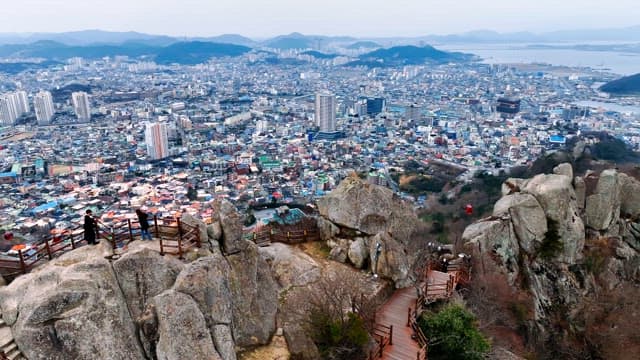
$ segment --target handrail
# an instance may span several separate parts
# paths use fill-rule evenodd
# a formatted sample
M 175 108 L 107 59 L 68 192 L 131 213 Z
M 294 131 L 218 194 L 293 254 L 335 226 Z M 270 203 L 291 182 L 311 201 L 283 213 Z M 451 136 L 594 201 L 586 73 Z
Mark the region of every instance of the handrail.
M 7 277 L 12 277 L 25 274 L 44 260 L 51 260 L 55 257 L 85 245 L 83 226 L 79 225 L 60 234 L 46 237 L 38 245 L 26 250 L 20 249 L 14 260 L 7 257 L 0 258 L 0 272 Z M 194 247 L 201 247 L 200 230 L 198 226 L 185 224 L 178 219 L 160 219 L 154 216 L 153 223 L 153 227 L 157 236 L 160 240 L 160 252 L 164 256 L 164 248 L 175 248 L 181 259 L 184 252 Z M 114 250 L 119 247 L 124 247 L 126 243 L 134 240 L 134 230 L 139 230 L 139 221 L 128 219 L 124 221 L 106 223 L 96 219 L 96 232 L 97 238 L 109 242 Z M 164 237 L 160 230 L 173 229 L 178 236 L 177 245 L 173 244 L 175 237 Z

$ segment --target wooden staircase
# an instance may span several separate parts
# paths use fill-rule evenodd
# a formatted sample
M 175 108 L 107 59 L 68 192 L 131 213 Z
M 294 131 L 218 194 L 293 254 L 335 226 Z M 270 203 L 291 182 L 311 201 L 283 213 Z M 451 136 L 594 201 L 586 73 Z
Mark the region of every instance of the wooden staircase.
M 0 360 L 26 360 L 26 358 L 20 351 L 17 345 L 14 340 L 10 327 L 6 324 L 2 318 L 0 318 Z

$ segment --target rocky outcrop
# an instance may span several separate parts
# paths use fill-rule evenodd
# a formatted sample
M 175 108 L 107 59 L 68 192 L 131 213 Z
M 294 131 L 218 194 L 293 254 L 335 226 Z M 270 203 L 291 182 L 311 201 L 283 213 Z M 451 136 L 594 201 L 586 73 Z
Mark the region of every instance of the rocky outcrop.
M 424 238 L 419 236 L 420 222 L 412 207 L 387 188 L 366 183 L 355 175 L 351 175 L 344 180 L 328 195 L 318 200 L 317 204 L 320 215 L 318 222 L 322 239 L 331 247 L 330 258 L 340 262 L 351 261 L 356 267 L 360 268 L 373 261 L 376 249 L 372 254 L 372 245 L 379 241 L 384 243 L 380 255 L 382 270 L 379 275 L 393 280 L 398 287 L 408 286 L 412 281 L 408 277 L 410 268 L 425 248 Z
M 113 262 L 113 268 L 120 287 L 126 300 L 128 308 L 133 319 L 137 319 L 145 309 L 150 299 L 159 294 L 172 287 L 178 275 L 184 266 L 180 261 L 171 257 L 162 257 L 158 252 L 146 247 L 146 243 L 138 242 L 134 242 L 129 245 L 129 250 L 125 253 L 117 260 Z
M 157 359 L 162 360 L 198 359 L 205 360 L 221 360 L 220 356 L 215 349 L 211 336 L 207 328 L 204 317 L 193 299 L 187 295 L 175 291 L 169 290 L 155 297 L 153 301 L 157 314 L 158 322 L 158 341 L 156 351 Z
M 139 359 L 145 356 L 129 313 L 125 299 L 110 263 L 101 256 L 102 250 L 99 246 L 93 247 L 87 246 L 64 255 L 37 271 L 20 277 L 13 281 L 11 285 L 0 289 L 0 305 L 4 321 L 11 326 L 15 340 L 19 348 L 28 359 Z
M 369 246 L 369 251 L 372 261 L 371 265 L 373 272 L 385 278 L 391 279 L 395 283 L 397 287 L 402 287 L 411 286 L 410 279 L 408 278 L 410 267 L 404 247 L 397 241 L 387 233 L 380 233 L 370 239 Z
M 275 320 L 278 303 L 278 287 L 273 277 L 269 264 L 253 244 L 243 244 L 244 251 L 226 258 L 218 251 L 199 251 L 203 256 L 188 264 L 170 256 L 160 256 L 151 242 L 132 242 L 126 251 L 116 260 L 112 260 L 110 248 L 105 245 L 83 247 L 68 253 L 15 280 L 8 286 L 0 288 L 0 313 L 14 335 L 19 348 L 28 359 L 217 359 L 234 360 L 236 356 L 236 345 L 241 347 L 268 343 L 275 329 Z M 291 266 L 302 273 L 287 272 L 291 284 L 302 284 L 319 276 L 314 267 Z M 288 258 L 278 253 L 270 254 L 272 260 L 282 267 L 288 260 L 311 266 L 312 260 L 292 252 Z
M 230 277 L 230 290 L 234 300 L 232 305 L 233 317 L 233 335 L 237 345 L 242 347 L 259 345 L 268 343 L 275 330 L 275 321 L 277 309 L 278 288 L 266 260 L 260 256 L 257 245 L 247 241 L 244 247 L 245 251 L 226 257 L 231 268 Z
M 230 268 L 225 259 L 219 253 L 208 257 L 202 258 L 188 265 L 176 281 L 174 289 L 191 297 L 196 303 L 205 320 L 213 339 L 215 347 L 224 360 L 235 360 L 235 352 L 233 339 L 231 335 L 232 317 L 232 296 L 229 285 L 229 278 Z
M 547 222 L 546 215 L 542 207 L 535 197 L 531 194 L 515 193 L 515 194 L 504 196 L 495 204 L 493 214 L 496 217 L 508 217 L 511 222 L 513 228 L 514 234 L 520 249 L 531 255 L 533 255 L 544 238 L 547 228 Z
M 419 221 L 411 206 L 404 202 L 391 189 L 366 183 L 356 176 L 350 176 L 341 182 L 338 187 L 328 195 L 318 200 L 317 205 L 321 216 L 335 224 L 344 227 L 357 230 L 368 235 L 375 235 L 381 232 L 387 232 L 403 244 L 409 243 Z
M 620 188 L 618 180 L 618 173 L 614 170 L 605 170 L 600 174 L 595 192 L 594 194 L 590 195 L 586 198 L 586 206 L 585 210 L 586 218 L 586 225 L 591 228 L 600 231 L 606 231 L 613 226 L 616 226 L 619 219 L 621 203 L 620 196 Z
M 216 200 L 213 205 L 214 211 L 214 219 L 212 220 L 219 222 L 222 230 L 221 239 L 221 243 L 223 251 L 228 254 L 232 254 L 237 252 L 242 251 L 246 248 L 247 242 L 243 241 L 242 237 L 243 217 L 237 210 L 233 204 L 225 200 Z
M 526 182 L 522 192 L 532 194 L 543 208 L 547 218 L 556 223 L 559 236 L 562 240 L 563 250 L 558 256 L 558 260 L 567 263 L 572 263 L 581 257 L 583 246 L 584 248 L 585 233 L 583 219 L 579 216 L 575 193 L 572 184 L 572 179 L 563 175 L 542 175 L 537 175 L 537 176 Z
M 606 170 L 599 174 L 588 172 L 584 177 L 575 177 L 567 163 L 554 168 L 554 175 L 538 175 L 531 179 L 508 179 L 503 188 L 503 197 L 495 204 L 492 216 L 468 226 L 462 235 L 467 250 L 479 264 L 473 268 L 477 275 L 497 288 L 502 287 L 494 279 L 505 279 L 510 286 L 503 294 L 515 294 L 523 299 L 523 304 L 530 304 L 530 320 L 520 319 L 528 328 L 529 338 L 556 344 L 576 334 L 584 334 L 583 325 L 562 328 L 557 319 L 562 319 L 570 324 L 583 324 L 594 321 L 589 313 L 597 308 L 608 314 L 625 302 L 621 300 L 610 308 L 600 302 L 610 294 L 638 279 L 640 261 L 640 224 L 635 216 L 640 209 L 634 196 L 640 189 L 640 182 L 615 170 Z M 575 338 L 565 343 L 575 346 Z M 511 304 L 511 298 L 505 302 Z
M 624 217 L 638 219 L 640 216 L 640 182 L 626 174 L 622 173 L 618 173 L 620 200 L 620 212 Z

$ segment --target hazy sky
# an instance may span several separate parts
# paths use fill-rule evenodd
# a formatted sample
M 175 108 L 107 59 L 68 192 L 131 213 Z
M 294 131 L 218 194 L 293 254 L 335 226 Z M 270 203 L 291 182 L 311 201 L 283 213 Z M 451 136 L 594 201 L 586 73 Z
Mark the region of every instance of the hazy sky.
M 540 32 L 567 29 L 618 27 L 640 25 L 640 0 L 382 0 L 143 0 L 3 0 L 0 9 L 0 32 L 57 32 L 90 29 L 121 31 L 137 31 L 158 34 L 193 36 L 237 33 L 254 37 L 264 37 L 296 31 L 308 34 L 372 36 L 407 36 L 456 33 L 487 28 L 503 32 L 526 31 Z

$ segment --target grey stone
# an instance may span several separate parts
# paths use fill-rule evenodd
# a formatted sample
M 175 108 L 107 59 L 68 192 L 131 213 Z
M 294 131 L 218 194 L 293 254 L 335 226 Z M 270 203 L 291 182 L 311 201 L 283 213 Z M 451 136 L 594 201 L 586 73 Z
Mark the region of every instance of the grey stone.
M 138 342 L 134 325 L 115 275 L 109 262 L 102 257 L 102 249 L 98 246 L 87 246 L 65 254 L 34 272 L 19 277 L 8 286 L 0 288 L 0 304 L 5 322 L 10 325 L 17 345 L 27 359 L 137 359 L 144 358 L 144 351 Z
M 617 171 L 613 170 L 605 170 L 600 175 L 595 193 L 586 198 L 586 206 L 585 210 L 586 216 L 586 226 L 596 230 L 605 231 L 618 222 L 621 204 L 620 197 L 620 190 Z
M 294 247 L 280 243 L 273 243 L 267 247 L 259 248 L 260 255 L 269 263 L 274 276 L 281 288 L 286 289 L 292 286 L 304 286 L 310 283 L 317 281 L 321 274 L 321 268 L 313 258 L 301 251 L 297 251 Z
M 181 262 L 169 256 L 163 257 L 156 251 L 143 247 L 141 242 L 134 242 L 129 245 L 129 250 L 113 263 L 113 268 L 127 303 L 130 312 L 133 319 L 137 319 L 145 309 L 149 300 L 155 296 L 172 287 L 178 275 L 184 266 Z
M 213 204 L 215 220 L 219 221 L 222 231 L 222 239 L 221 243 L 223 251 L 228 254 L 242 251 L 246 248 L 247 242 L 243 241 L 243 218 L 234 205 L 226 200 L 216 200 Z
M 245 251 L 226 257 L 231 268 L 230 277 L 230 285 L 233 301 L 233 334 L 237 346 L 243 347 L 267 344 L 275 330 L 276 326 L 275 321 L 278 303 L 278 286 L 266 260 L 260 256 L 257 245 L 246 240 Z
M 356 268 L 361 269 L 365 264 L 369 256 L 367 246 L 363 238 L 356 238 L 349 246 L 348 254 L 349 260 L 353 263 Z
M 232 320 L 232 296 L 229 283 L 229 278 L 230 268 L 223 256 L 216 254 L 211 256 L 199 259 L 190 264 L 181 272 L 176 281 L 174 288 L 175 290 L 188 295 L 197 303 L 200 310 L 203 314 L 210 328 L 217 324 L 231 324 Z
M 397 241 L 388 233 L 380 233 L 370 239 L 369 246 L 369 255 L 370 253 L 372 271 L 382 277 L 392 280 L 397 288 L 405 287 L 410 285 L 409 273 L 410 268 L 405 251 L 401 244 Z M 377 244 L 380 244 L 380 254 L 377 253 Z
M 180 360 L 184 359 L 205 360 L 217 360 L 222 359 L 215 349 L 203 315 L 192 298 L 187 295 L 172 290 L 168 290 L 157 296 L 152 300 L 157 312 L 159 337 L 156 350 L 157 360 Z
M 286 322 L 283 329 L 288 348 L 292 358 L 302 360 L 317 360 L 321 359 L 319 351 L 313 341 L 306 335 L 304 330 L 297 324 Z
M 572 179 L 574 178 L 573 174 L 573 170 L 572 167 L 570 163 L 564 163 L 557 165 L 553 170 L 554 174 L 567 176 L 568 178 Z
M 534 254 L 538 246 L 542 242 L 547 231 L 547 220 L 544 211 L 539 203 L 533 195 L 520 193 L 504 196 L 495 204 L 493 213 L 494 217 L 507 216 L 510 218 L 520 249 L 529 254 Z

